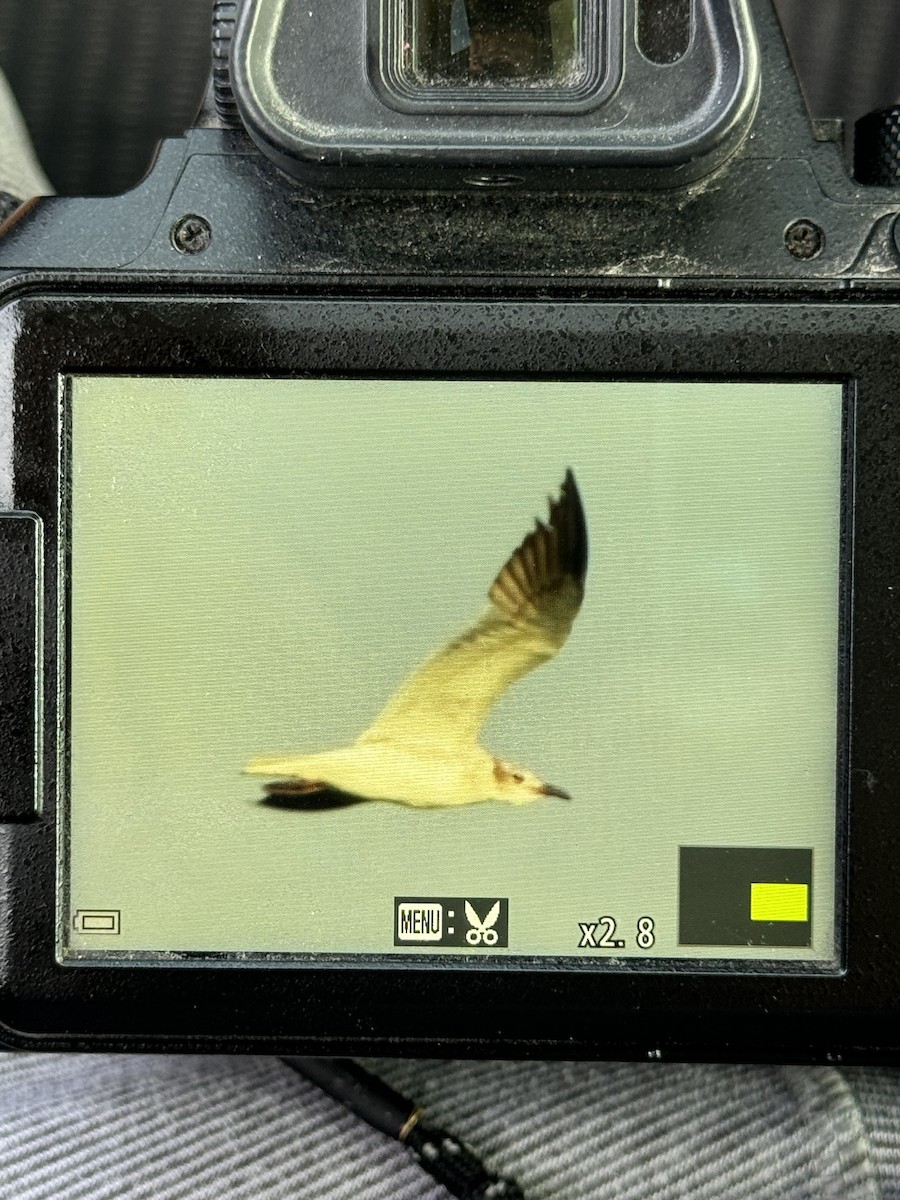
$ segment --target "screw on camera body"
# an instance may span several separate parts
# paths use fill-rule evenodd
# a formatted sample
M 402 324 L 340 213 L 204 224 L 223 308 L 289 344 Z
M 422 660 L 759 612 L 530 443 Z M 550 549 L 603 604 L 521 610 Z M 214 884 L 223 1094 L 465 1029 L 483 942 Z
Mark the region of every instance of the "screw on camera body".
M 212 228 L 208 221 L 201 216 L 194 214 L 187 214 L 178 219 L 173 225 L 170 234 L 171 242 L 175 249 L 182 253 L 189 254 L 197 254 L 207 249 L 212 240 Z
M 800 260 L 809 260 L 818 256 L 822 251 L 825 245 L 825 234 L 823 229 L 813 221 L 806 219 L 799 219 L 790 224 L 785 231 L 784 236 L 785 247 L 791 255 Z

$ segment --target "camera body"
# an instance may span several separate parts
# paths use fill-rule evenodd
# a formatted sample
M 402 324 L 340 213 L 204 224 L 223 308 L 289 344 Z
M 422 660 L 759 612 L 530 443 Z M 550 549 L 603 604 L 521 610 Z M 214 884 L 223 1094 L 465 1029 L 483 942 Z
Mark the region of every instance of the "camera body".
M 6 1044 L 33 1047 L 381 1052 L 806 1061 L 896 1059 L 898 956 L 893 865 L 899 842 L 896 567 L 900 230 L 898 193 L 849 179 L 832 124 L 809 125 L 774 14 L 766 0 L 657 6 L 647 1 L 524 6 L 406 3 L 294 6 L 262 0 L 216 7 L 217 100 L 183 138 L 165 142 L 147 179 L 124 197 L 30 201 L 0 228 L 4 609 L 0 838 L 3 895 L 0 1011 Z M 240 766 L 292 736 L 308 754 L 352 742 L 399 683 L 464 622 L 525 530 L 539 464 L 551 489 L 570 467 L 586 512 L 587 572 L 559 566 L 584 592 L 528 693 L 496 694 L 500 739 L 578 776 L 572 802 L 440 805 L 327 779 L 273 767 L 265 807 Z M 429 733 L 407 741 L 431 761 L 453 736 L 447 702 L 436 703 Z M 541 626 L 539 603 L 503 631 Z M 497 784 L 525 773 L 496 757 Z

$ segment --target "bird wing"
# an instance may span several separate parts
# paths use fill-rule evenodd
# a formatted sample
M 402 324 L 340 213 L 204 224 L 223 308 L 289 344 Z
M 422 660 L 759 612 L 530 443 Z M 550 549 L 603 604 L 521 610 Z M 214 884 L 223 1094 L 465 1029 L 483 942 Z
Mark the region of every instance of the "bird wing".
M 436 652 L 405 681 L 358 742 L 437 742 L 463 745 L 474 742 L 493 704 L 512 683 L 555 655 L 564 644 L 583 599 L 588 549 L 585 515 L 572 470 L 568 470 L 557 500 L 550 502 L 548 524 L 539 521 L 499 571 L 489 590 L 490 605 L 476 624 Z

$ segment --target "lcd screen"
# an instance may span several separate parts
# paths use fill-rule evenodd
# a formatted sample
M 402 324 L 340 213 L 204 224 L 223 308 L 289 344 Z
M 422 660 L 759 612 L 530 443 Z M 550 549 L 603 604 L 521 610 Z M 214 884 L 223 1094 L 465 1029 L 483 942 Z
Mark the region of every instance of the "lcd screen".
M 123 378 L 78 376 L 67 387 L 71 588 L 63 614 L 69 650 L 69 758 L 61 764 L 61 955 L 71 959 L 174 955 L 456 957 L 462 964 L 528 956 L 614 970 L 677 959 L 758 969 L 835 969 L 844 728 L 840 666 L 844 410 L 842 386 L 832 383 Z

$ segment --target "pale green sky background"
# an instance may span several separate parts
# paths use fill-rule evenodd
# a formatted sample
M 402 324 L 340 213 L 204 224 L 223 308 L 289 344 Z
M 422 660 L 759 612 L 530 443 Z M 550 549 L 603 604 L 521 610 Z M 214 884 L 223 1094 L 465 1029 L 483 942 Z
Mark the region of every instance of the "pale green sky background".
M 394 895 L 510 896 L 511 953 L 573 953 L 580 921 L 611 913 L 627 928 L 647 912 L 657 920 L 656 954 L 677 954 L 677 848 L 680 844 L 814 847 L 814 948 L 787 956 L 829 957 L 832 943 L 841 394 L 837 385 L 83 379 L 73 382 L 72 907 L 122 909 L 120 938 L 75 937 L 73 945 L 98 949 L 391 950 Z M 574 801 L 427 811 L 374 803 L 328 813 L 285 812 L 259 807 L 260 783 L 239 773 L 251 755 L 320 750 L 352 741 L 421 659 L 479 615 L 493 576 L 545 507 L 571 465 L 588 514 L 590 560 L 584 606 L 562 652 L 504 695 L 485 727 L 483 743 L 571 792 Z

